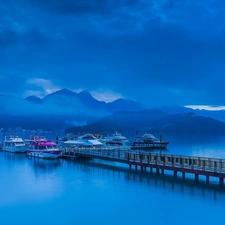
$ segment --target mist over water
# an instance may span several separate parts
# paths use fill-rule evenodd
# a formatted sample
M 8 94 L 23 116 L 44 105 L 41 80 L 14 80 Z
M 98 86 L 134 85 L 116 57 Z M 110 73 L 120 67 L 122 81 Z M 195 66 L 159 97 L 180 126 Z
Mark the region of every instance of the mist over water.
M 147 169 L 147 173 L 128 169 L 128 165 L 98 160 L 67 160 L 63 159 L 53 160 L 47 160 L 27 157 L 23 154 L 16 154 L 0 151 L 0 181 L 1 185 L 0 202 L 0 224 L 8 225 L 21 224 L 48 224 L 52 225 L 71 224 L 91 224 L 95 225 L 112 224 L 183 224 L 210 224 L 221 223 L 224 218 L 225 196 L 225 188 L 219 187 L 217 178 L 210 179 L 210 184 L 205 184 L 205 177 L 201 176 L 198 185 L 194 180 L 193 175 L 187 175 L 184 181 L 178 172 L 178 178 L 174 178 L 171 172 L 167 172 L 163 175 L 152 173 Z M 168 134 L 163 134 L 163 139 L 169 141 L 168 150 L 162 154 L 196 155 L 200 156 L 225 158 L 225 141 L 223 135 L 219 136 Z M 46 134 L 47 139 L 54 139 L 56 133 Z

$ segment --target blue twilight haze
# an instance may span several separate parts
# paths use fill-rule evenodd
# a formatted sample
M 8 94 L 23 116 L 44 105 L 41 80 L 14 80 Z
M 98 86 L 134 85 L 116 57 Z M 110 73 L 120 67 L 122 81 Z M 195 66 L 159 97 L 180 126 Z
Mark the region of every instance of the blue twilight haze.
M 0 86 L 1 94 L 13 95 L 23 97 L 30 95 L 35 95 L 40 97 L 65 87 L 75 91 L 87 90 L 95 97 L 100 100 L 111 101 L 121 97 L 142 102 L 149 106 L 174 104 L 187 105 L 224 105 L 225 61 L 225 2 L 221 0 L 191 0 L 187 1 L 169 0 L 122 0 L 118 1 L 104 0 L 19 0 L 0 0 Z

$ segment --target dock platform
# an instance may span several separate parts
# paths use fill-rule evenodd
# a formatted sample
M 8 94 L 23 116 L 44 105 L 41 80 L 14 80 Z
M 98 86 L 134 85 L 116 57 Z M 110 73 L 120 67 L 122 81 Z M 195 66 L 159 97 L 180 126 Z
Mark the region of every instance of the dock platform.
M 129 150 L 114 150 L 91 148 L 71 148 L 64 152 L 62 158 L 77 158 L 79 157 L 91 159 L 99 159 L 128 164 L 131 170 L 133 166 L 137 170 L 139 166 L 139 168 L 146 171 L 148 167 L 151 172 L 154 168 L 158 174 L 160 172 L 163 174 L 165 170 L 173 171 L 175 178 L 178 172 L 182 173 L 182 178 L 185 178 L 185 173 L 194 174 L 195 180 L 198 181 L 200 175 L 206 176 L 206 182 L 208 183 L 210 177 L 218 177 L 220 185 L 224 185 L 225 171 L 225 159 L 188 156 L 165 154 L 160 154 L 145 152 L 141 152 Z

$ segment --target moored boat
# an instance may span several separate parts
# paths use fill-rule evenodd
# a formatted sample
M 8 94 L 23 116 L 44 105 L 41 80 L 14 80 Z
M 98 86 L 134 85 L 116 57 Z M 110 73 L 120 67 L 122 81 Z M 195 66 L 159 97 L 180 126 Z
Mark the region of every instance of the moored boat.
M 58 141 L 60 145 L 64 145 L 62 144 L 67 141 L 74 140 L 77 138 L 74 134 L 70 133 L 69 133 L 64 136 L 59 138 Z
M 132 141 L 131 149 L 162 149 L 166 149 L 169 142 L 167 141 L 162 141 L 162 136 L 160 136 L 160 139 L 156 138 L 154 135 L 147 133 L 146 132 L 143 136 L 139 136 L 135 138 L 133 142 Z
M 131 147 L 131 141 L 129 140 L 121 134 L 116 132 L 111 136 L 104 137 L 100 137 L 99 140 L 100 141 L 107 147 L 118 149 L 130 149 Z
M 86 133 L 88 134 L 85 134 L 81 136 L 80 135 L 77 139 L 69 140 L 68 140 L 64 142 L 63 143 L 64 146 L 79 147 L 97 148 L 101 148 L 105 146 L 92 134 Z
M 10 136 L 5 136 L 5 139 L 2 144 L 2 150 L 5 151 L 17 153 L 25 153 L 27 149 L 27 147 L 23 139 L 17 136 L 12 136 L 12 135 Z
M 56 143 L 50 140 L 46 140 L 45 137 L 33 137 L 35 138 L 30 138 L 26 139 L 26 141 L 30 141 L 30 143 L 26 152 L 26 155 L 40 158 L 45 158 L 54 159 L 58 158 L 62 156 L 62 150 L 60 150 Z

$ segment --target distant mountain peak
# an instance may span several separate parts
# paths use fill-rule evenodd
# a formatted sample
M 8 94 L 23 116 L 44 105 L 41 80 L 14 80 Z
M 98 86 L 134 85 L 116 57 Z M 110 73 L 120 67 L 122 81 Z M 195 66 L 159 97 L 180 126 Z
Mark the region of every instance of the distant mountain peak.
M 76 93 L 66 88 L 64 88 L 62 89 L 52 93 L 53 94 L 61 94 L 69 96 L 76 94 Z
M 40 98 L 34 95 L 30 95 L 32 96 L 28 96 L 24 99 L 32 99 L 30 98 L 36 99 L 40 99 Z
M 89 95 L 91 94 L 87 91 L 83 90 L 84 91 L 79 92 L 79 94 L 85 94 Z
M 88 96 L 93 98 L 91 94 L 87 91 L 82 91 L 78 94 L 80 95 L 88 97 Z
M 93 106 L 98 102 L 99 104 L 100 102 L 93 97 L 89 92 L 85 91 L 81 91 L 78 95 L 82 101 L 84 101 L 90 105 L 94 105 Z
M 25 98 L 25 100 L 29 101 L 29 102 L 41 104 L 42 103 L 42 99 L 39 98 L 39 97 L 32 95 L 33 96 L 29 96 Z
M 111 107 L 112 111 L 110 112 L 121 111 L 138 111 L 143 109 L 144 107 L 138 102 L 136 102 L 132 100 L 124 99 L 120 98 L 112 102 L 108 103 L 107 104 L 110 110 Z

